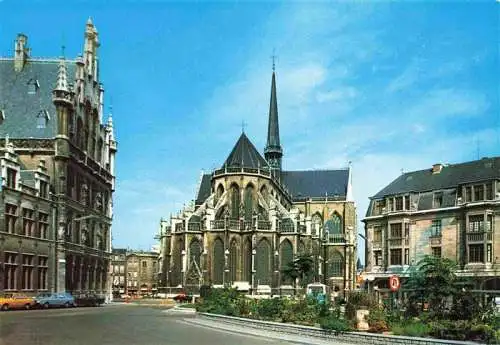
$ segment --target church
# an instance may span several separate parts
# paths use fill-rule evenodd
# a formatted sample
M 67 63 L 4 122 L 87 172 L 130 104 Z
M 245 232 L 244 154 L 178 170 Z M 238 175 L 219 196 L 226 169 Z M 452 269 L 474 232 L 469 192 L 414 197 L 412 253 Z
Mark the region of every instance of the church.
M 341 295 L 355 287 L 357 250 L 356 207 L 353 199 L 350 167 L 336 170 L 313 170 L 287 171 L 282 169 L 283 148 L 280 143 L 276 79 L 276 74 L 273 68 L 266 147 L 262 155 L 243 131 L 221 167 L 208 174 L 202 174 L 195 201 L 167 220 L 161 220 L 159 237 L 161 241 L 160 266 L 160 285 L 168 291 L 179 289 L 195 293 L 201 285 L 210 285 L 214 287 L 234 287 L 252 294 L 280 295 L 293 293 L 294 288 L 304 283 L 315 282 L 323 283 Z M 314 270 L 308 282 L 293 282 L 283 273 L 283 269 L 297 257 L 303 254 L 310 255 L 314 261 Z

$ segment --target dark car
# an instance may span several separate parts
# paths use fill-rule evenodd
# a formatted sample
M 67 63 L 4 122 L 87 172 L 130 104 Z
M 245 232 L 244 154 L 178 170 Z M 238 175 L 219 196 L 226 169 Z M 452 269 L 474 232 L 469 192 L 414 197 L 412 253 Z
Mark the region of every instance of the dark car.
M 172 299 L 177 302 L 187 302 L 192 300 L 192 296 L 184 293 L 181 293 L 177 295 Z
M 75 302 L 77 306 L 91 306 L 95 307 L 99 306 L 104 303 L 105 300 L 104 297 L 94 294 L 78 294 L 80 295 L 75 295 Z

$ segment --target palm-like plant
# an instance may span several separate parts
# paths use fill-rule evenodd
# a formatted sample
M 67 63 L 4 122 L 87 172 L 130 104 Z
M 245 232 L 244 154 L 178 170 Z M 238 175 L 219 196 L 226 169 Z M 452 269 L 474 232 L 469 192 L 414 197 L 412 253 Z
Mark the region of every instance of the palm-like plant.
M 312 275 L 314 268 L 314 261 L 311 255 L 304 254 L 300 254 L 292 261 L 282 270 L 282 274 L 293 281 L 295 286 L 296 279 L 299 278 L 300 283 L 301 287 L 305 287 L 308 281 L 308 278 Z

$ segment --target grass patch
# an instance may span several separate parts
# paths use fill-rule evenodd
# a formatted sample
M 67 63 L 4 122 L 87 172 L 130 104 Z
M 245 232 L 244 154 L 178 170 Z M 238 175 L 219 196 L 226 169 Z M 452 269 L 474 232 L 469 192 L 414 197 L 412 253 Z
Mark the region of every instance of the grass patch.
M 393 324 L 392 331 L 394 335 L 400 335 L 418 337 L 424 337 L 429 336 L 431 329 L 429 326 L 423 323 L 419 322 L 419 323 Z

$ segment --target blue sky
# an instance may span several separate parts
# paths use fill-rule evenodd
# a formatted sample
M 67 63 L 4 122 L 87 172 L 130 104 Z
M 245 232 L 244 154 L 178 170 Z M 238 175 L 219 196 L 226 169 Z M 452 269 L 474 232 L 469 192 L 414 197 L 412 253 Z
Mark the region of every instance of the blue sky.
M 247 122 L 246 133 L 258 148 L 264 149 L 271 76 L 271 56 L 274 48 L 277 55 L 277 80 L 280 127 L 285 169 L 315 169 L 342 168 L 352 161 L 354 190 L 360 220 L 364 215 L 370 197 L 404 171 L 430 168 L 434 162 L 455 163 L 500 154 L 499 52 L 498 47 L 499 23 L 498 5 L 493 2 L 406 2 L 314 2 L 245 2 L 241 3 L 129 2 L 25 2 L 0 0 L 0 56 L 12 55 L 17 32 L 27 33 L 33 56 L 59 56 L 64 41 L 68 58 L 82 52 L 85 21 L 91 15 L 100 35 L 101 78 L 105 86 L 107 107 L 112 104 L 119 146 L 113 234 L 115 246 L 148 249 L 154 242 L 160 218 L 168 216 L 194 197 L 201 172 L 221 166 L 240 134 L 242 121 Z

